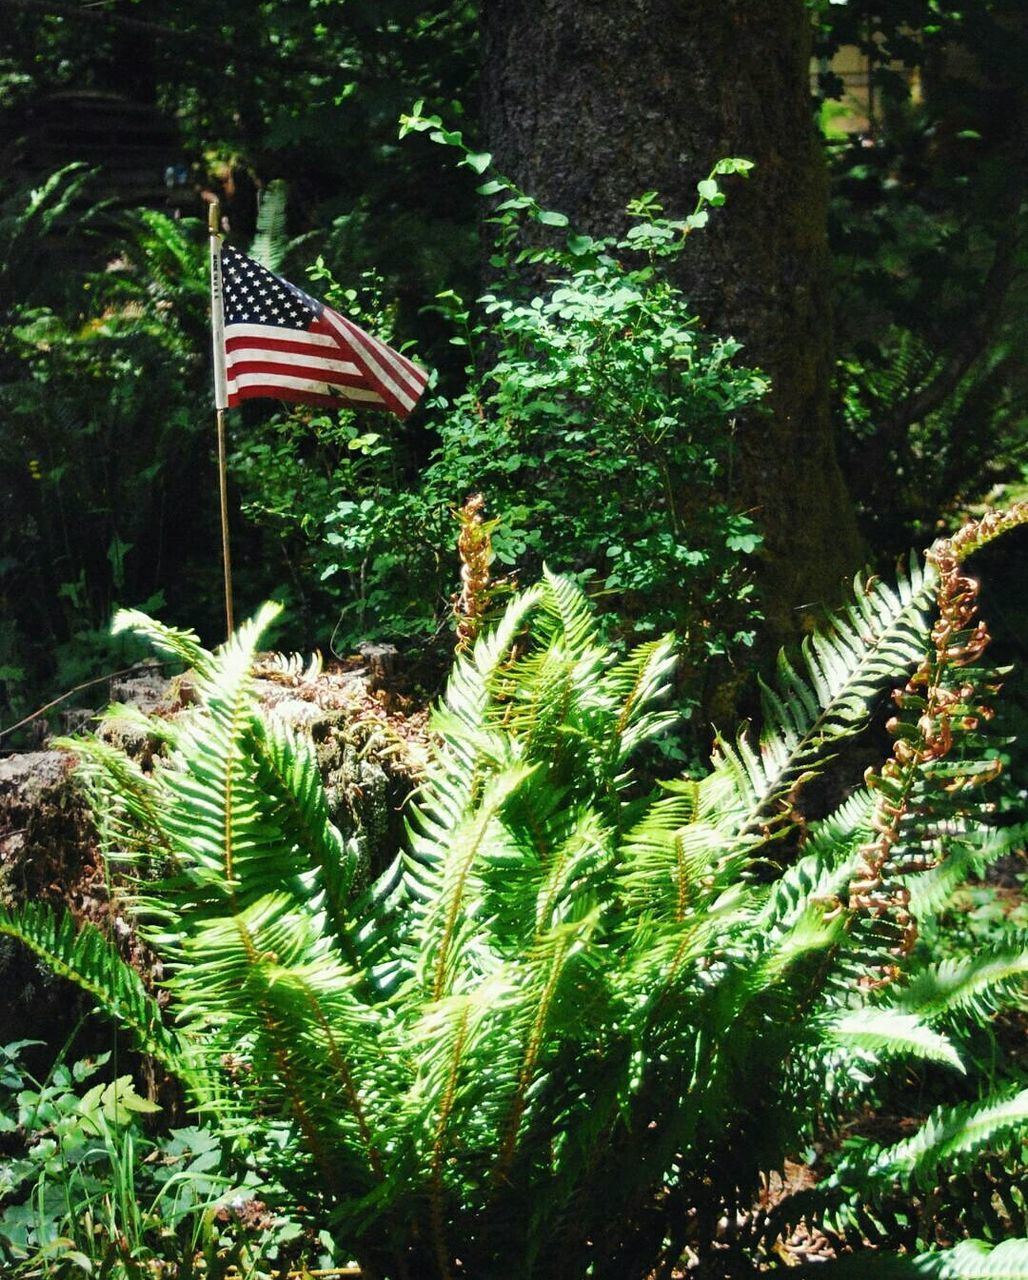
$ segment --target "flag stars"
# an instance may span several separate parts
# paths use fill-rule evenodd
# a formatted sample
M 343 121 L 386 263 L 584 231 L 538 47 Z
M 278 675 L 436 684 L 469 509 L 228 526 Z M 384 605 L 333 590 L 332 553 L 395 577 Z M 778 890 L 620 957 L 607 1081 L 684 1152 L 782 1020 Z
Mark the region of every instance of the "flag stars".
M 264 323 L 280 328 L 306 329 L 322 312 L 322 306 L 298 288 L 229 247 L 222 249 L 225 313 L 227 323 Z

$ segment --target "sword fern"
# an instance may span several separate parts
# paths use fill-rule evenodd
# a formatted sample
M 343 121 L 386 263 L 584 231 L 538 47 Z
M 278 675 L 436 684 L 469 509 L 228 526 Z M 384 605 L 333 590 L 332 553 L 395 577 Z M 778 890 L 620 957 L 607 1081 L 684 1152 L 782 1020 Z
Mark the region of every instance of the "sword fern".
M 129 617 L 198 670 L 198 702 L 170 734 L 166 757 L 146 776 L 99 742 L 79 745 L 108 816 L 112 850 L 163 867 L 163 879 L 138 881 L 132 908 L 144 936 L 163 956 L 174 1029 L 162 1026 L 153 1000 L 98 936 L 27 911 L 0 924 L 78 980 L 184 1079 L 196 1102 L 242 1142 L 285 1122 L 306 1161 L 286 1153 L 277 1172 L 347 1241 L 370 1276 L 623 1277 L 673 1265 L 687 1241 L 707 1264 L 723 1248 L 718 1225 L 752 1209 L 761 1177 L 804 1139 L 818 1110 L 843 1111 L 882 1062 L 897 1053 L 959 1071 L 952 1018 L 993 1008 L 1020 990 L 1025 966 L 1019 944 L 968 965 L 937 967 L 904 982 L 911 927 L 911 851 L 925 838 L 941 876 L 951 856 L 966 868 L 974 859 L 973 761 L 953 770 L 943 740 L 966 727 L 970 619 L 956 627 L 952 565 L 939 558 L 892 589 L 861 582 L 854 604 L 794 662 L 782 661 L 762 739 L 719 743 L 710 773 L 642 791 L 632 753 L 671 724 L 660 703 L 673 667 L 670 637 L 619 660 L 601 640 L 583 595 L 569 580 L 548 573 L 459 659 L 433 722 L 436 752 L 393 867 L 366 891 L 359 888 L 355 853 L 330 822 L 310 743 L 259 712 L 249 676 L 268 607 L 214 655 L 188 635 Z M 933 1118 L 916 1140 L 843 1168 L 833 1183 L 801 1203 L 825 1217 L 873 1204 L 876 1186 L 916 1186 L 920 1172 L 957 1157 L 960 1171 L 1021 1116 L 1023 1092 L 1007 1092 L 993 1103 Z M 895 680 L 907 680 L 912 733 L 899 727 L 893 760 L 823 819 L 801 822 L 794 805 L 798 789 L 857 731 Z M 796 1201 L 734 1244 L 752 1262 L 802 1206 Z M 928 617 L 935 594 L 943 596 L 944 638 Z M 938 699 L 958 667 L 963 701 Z

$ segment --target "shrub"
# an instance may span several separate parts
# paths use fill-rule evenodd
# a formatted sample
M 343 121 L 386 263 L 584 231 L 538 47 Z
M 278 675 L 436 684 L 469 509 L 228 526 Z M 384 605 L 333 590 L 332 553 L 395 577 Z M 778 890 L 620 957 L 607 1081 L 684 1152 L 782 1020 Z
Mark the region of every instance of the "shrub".
M 761 543 L 760 530 L 733 498 L 734 417 L 764 396 L 767 379 L 739 362 L 740 344 L 708 333 L 663 269 L 724 199 L 717 177 L 748 170 L 748 161 L 724 160 L 700 185 L 696 209 L 685 219 L 666 218 L 652 191 L 630 206 L 635 224 L 626 237 L 593 238 L 569 230 L 565 216 L 543 209 L 504 178 L 491 176 L 480 189 L 492 202 L 495 287 L 473 308 L 451 291 L 436 300 L 467 360 L 463 388 L 454 395 L 439 385 L 425 412 L 426 441 L 414 441 L 395 423 L 346 412 L 333 417 L 303 411 L 275 420 L 237 445 L 234 462 L 248 514 L 288 542 L 288 597 L 338 616 L 332 642 L 341 650 L 374 634 L 423 640 L 437 634 L 453 588 L 448 571 L 453 511 L 471 492 L 481 492 L 492 519 L 494 556 L 505 572 L 535 577 L 546 554 L 599 596 L 617 597 L 621 612 L 609 624 L 637 640 L 675 628 L 692 665 L 693 707 L 706 677 L 711 685 L 753 645 L 758 608 L 748 564 Z M 484 174 L 490 163 L 434 117 L 405 116 L 404 130 L 424 129 L 458 149 L 464 165 Z M 315 269 L 322 291 L 352 312 L 361 302 L 355 290 L 341 291 L 321 264 Z

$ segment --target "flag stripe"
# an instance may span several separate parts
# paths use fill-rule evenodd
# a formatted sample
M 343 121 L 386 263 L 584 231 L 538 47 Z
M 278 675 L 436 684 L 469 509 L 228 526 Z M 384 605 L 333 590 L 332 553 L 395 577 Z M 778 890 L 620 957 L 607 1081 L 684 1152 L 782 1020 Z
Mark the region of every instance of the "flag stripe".
M 251 395 L 259 394 L 257 388 L 268 388 L 266 394 L 274 395 L 283 390 L 300 391 L 307 389 L 325 395 L 331 399 L 347 399 L 370 403 L 383 403 L 379 393 L 364 386 L 336 384 L 318 379 L 252 372 L 229 377 L 229 391 L 249 391 Z M 339 385 L 338 395 L 333 395 L 331 388 Z
M 397 385 L 396 381 L 383 369 L 376 358 L 369 338 L 342 317 L 326 307 L 322 318 L 338 331 L 343 341 L 347 343 L 354 357 L 362 364 L 372 385 L 377 385 L 385 401 L 400 416 L 407 417 L 416 402 L 416 398 Z
M 259 340 L 262 345 L 266 342 L 275 344 L 297 342 L 302 346 L 338 347 L 338 342 L 333 334 L 315 330 L 300 330 L 264 325 L 237 323 L 226 325 L 226 346 L 230 347 L 235 342 L 250 339 Z
M 366 381 L 359 372 L 346 373 L 328 372 L 318 367 L 297 363 L 287 366 L 269 364 L 257 358 L 228 365 L 228 381 L 238 383 L 244 378 L 261 377 L 269 385 L 284 378 L 298 378 L 313 383 L 346 387 L 367 387 Z M 368 391 L 377 396 L 378 392 Z
M 271 368 L 280 365 L 285 367 L 302 365 L 306 368 L 350 376 L 361 377 L 361 372 L 355 364 L 306 352 L 300 353 L 285 353 L 251 345 L 245 348 L 228 351 L 227 365 L 230 370 L 242 364 L 256 361 Z
M 227 398 L 229 408 L 233 408 L 245 400 L 253 398 L 274 398 L 282 401 L 322 406 L 337 409 L 344 405 L 350 397 L 341 393 L 325 394 L 305 388 L 301 389 L 256 387 L 230 391 Z M 383 408 L 382 403 L 368 407 Z

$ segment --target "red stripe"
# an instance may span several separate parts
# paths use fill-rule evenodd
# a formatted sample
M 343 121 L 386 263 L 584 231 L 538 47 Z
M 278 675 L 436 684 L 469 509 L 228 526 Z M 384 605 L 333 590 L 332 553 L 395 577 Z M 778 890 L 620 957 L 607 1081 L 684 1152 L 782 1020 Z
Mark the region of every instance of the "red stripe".
M 366 386 L 366 381 L 359 372 L 348 374 L 304 365 L 300 363 L 285 365 L 252 359 L 229 362 L 227 370 L 229 382 L 244 374 L 258 373 L 286 377 L 306 378 L 310 381 L 345 386 L 362 387 Z
M 331 319 L 327 322 L 337 321 L 339 326 L 333 325 L 331 331 L 335 333 L 341 346 L 345 346 L 349 334 L 354 360 L 362 370 L 368 387 L 378 393 L 390 410 L 403 421 L 408 417 L 413 407 L 405 405 L 381 380 L 368 365 L 366 356 L 361 348 L 365 343 L 371 346 L 373 353 L 375 340 L 365 334 L 339 313 L 331 311 Z M 330 309 L 326 307 L 325 314 L 329 314 Z
M 327 358 L 337 358 L 340 353 L 327 345 L 304 342 L 301 338 L 297 340 L 246 336 L 227 337 L 225 345 L 227 352 L 249 349 L 261 349 L 286 353 L 305 354 L 317 354 Z
M 243 400 L 253 398 L 276 398 L 283 401 L 314 404 L 332 408 L 339 408 L 351 403 L 356 407 L 375 409 L 381 407 L 366 401 L 350 401 L 344 391 L 337 395 L 320 394 L 305 390 L 256 385 L 229 392 L 228 407 L 235 407 Z

